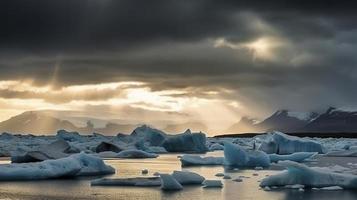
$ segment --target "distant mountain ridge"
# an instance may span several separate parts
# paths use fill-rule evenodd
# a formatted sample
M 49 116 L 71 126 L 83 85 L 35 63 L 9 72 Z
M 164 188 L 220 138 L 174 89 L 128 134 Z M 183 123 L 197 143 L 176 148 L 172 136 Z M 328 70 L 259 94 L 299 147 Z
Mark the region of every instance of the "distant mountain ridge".
M 117 124 L 108 122 L 106 126 L 101 128 L 94 128 L 94 126 L 89 120 L 86 126 L 82 127 L 79 127 L 67 120 L 62 120 L 47 114 L 40 111 L 28 111 L 13 117 L 0 123 L 0 132 L 4 132 L 28 134 L 41 134 L 45 135 L 50 134 L 55 134 L 59 130 L 63 129 L 69 131 L 73 131 L 78 132 L 84 134 L 91 134 L 95 132 L 107 134 L 116 134 L 120 132 L 130 133 L 134 129 L 138 126 L 137 125 L 127 124 Z
M 313 112 L 298 112 L 286 110 L 279 110 L 272 114 L 272 115 L 261 122 L 257 123 L 252 123 L 248 121 L 243 117 L 240 122 L 234 124 L 231 128 L 227 130 L 227 133 L 239 133 L 237 131 L 248 133 L 265 132 L 275 130 L 291 133 L 298 132 L 328 132 L 330 133 L 337 132 L 335 133 L 342 132 L 346 133 L 351 132 L 357 132 L 357 111 L 349 111 L 337 109 L 333 107 L 329 107 L 325 113 L 320 114 Z
M 55 134 L 58 130 L 65 129 L 63 130 L 78 132 L 82 134 L 86 134 L 99 133 L 107 135 L 115 135 L 119 133 L 131 133 L 134 129 L 144 124 L 123 124 L 115 123 L 107 121 L 105 125 L 99 125 L 103 127 L 94 127 L 93 123 L 88 119 L 86 126 L 82 126 L 74 124 L 71 120 L 63 120 L 58 117 L 49 111 L 28 111 L 23 113 L 10 118 L 10 119 L 0 122 L 0 133 L 4 132 L 24 134 L 37 134 L 44 135 Z M 207 131 L 207 127 L 203 123 L 197 122 L 188 122 L 186 123 L 168 124 L 161 130 L 171 133 L 181 133 L 189 128 L 195 131 Z

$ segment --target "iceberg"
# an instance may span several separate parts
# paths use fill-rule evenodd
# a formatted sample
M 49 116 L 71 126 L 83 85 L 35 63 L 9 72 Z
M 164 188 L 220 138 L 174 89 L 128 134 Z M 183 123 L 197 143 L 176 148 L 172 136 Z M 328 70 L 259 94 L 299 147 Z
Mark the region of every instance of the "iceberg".
M 223 186 L 222 182 L 219 180 L 205 180 L 203 183 L 203 188 L 222 188 Z
M 271 162 L 276 162 L 281 161 L 288 160 L 296 162 L 301 162 L 306 161 L 306 160 L 311 158 L 318 154 L 317 152 L 297 152 L 292 154 L 286 155 L 272 154 L 268 154 L 270 158 Z
M 150 153 L 140 150 L 135 149 L 131 149 L 129 150 L 124 150 L 120 152 L 115 156 L 118 158 L 154 158 L 158 157 L 158 154 Z
M 190 130 L 185 131 L 187 132 L 181 134 L 175 135 L 168 135 L 162 145 L 168 152 L 185 152 L 200 153 L 205 152 L 207 151 L 206 142 L 206 138 L 205 134 L 201 133 L 191 133 Z
M 270 165 L 270 160 L 269 156 L 265 153 L 261 151 L 251 150 L 246 150 L 239 146 L 240 145 L 235 145 L 229 142 L 225 142 L 224 147 L 224 165 L 234 167 L 269 167 Z
M 81 136 L 78 132 L 69 132 L 65 130 L 59 130 L 58 132 L 57 130 L 57 134 L 56 137 L 64 140 L 72 142 L 77 141 L 82 142 L 83 140 Z
M 91 186 L 126 186 L 145 187 L 156 187 L 161 186 L 161 179 L 158 177 L 136 177 L 134 178 L 121 178 L 111 179 L 105 178 L 94 180 L 91 182 Z
M 223 165 L 224 158 L 222 157 L 204 157 L 193 155 L 184 155 L 180 157 L 181 165 L 182 166 L 187 166 L 204 165 Z
M 166 135 L 164 132 L 157 129 L 152 128 L 146 125 L 144 125 L 137 128 L 132 132 L 130 136 L 132 137 L 143 138 L 144 140 L 144 142 L 148 142 L 149 144 L 149 146 L 161 146 L 164 141 L 166 137 Z
M 269 135 L 265 141 L 263 141 L 259 148 L 259 150 L 263 151 L 269 154 L 291 154 L 297 152 L 312 152 L 325 153 L 325 148 L 320 144 L 314 141 L 306 139 L 299 138 L 294 136 L 290 136 L 280 132 L 275 131 L 271 134 L 269 134 Z
M 81 176 L 90 175 L 96 175 L 111 174 L 115 172 L 114 168 L 111 167 L 104 164 L 104 162 L 99 158 L 82 153 L 63 158 L 54 160 L 46 160 L 41 162 L 29 163 L 18 163 L 6 164 L 0 165 L 0 181 L 25 180 L 32 180 L 49 179 L 65 177 Z
M 87 154 L 82 152 L 82 153 L 71 155 L 73 156 L 67 157 L 78 161 L 81 165 L 81 170 L 75 175 L 80 176 L 92 176 L 101 175 L 114 174 L 116 170 L 112 167 L 108 165 L 106 165 L 102 159 L 98 157 Z
M 332 157 L 357 157 L 357 150 L 342 150 L 340 151 L 332 151 L 325 154 L 325 156 Z
M 160 174 L 161 182 L 161 189 L 164 190 L 182 190 L 183 188 L 181 184 L 171 175 L 169 174 Z
M 117 153 L 123 150 L 123 149 L 116 145 L 110 142 L 103 141 L 95 148 L 95 152 L 98 153 L 108 151 L 116 152 Z
M 334 186 L 338 186 L 345 189 L 357 189 L 357 176 L 351 174 L 335 173 L 327 170 L 317 169 L 311 168 L 301 164 L 291 161 L 280 161 L 279 164 L 287 168 L 287 170 L 279 174 L 270 176 L 262 180 L 259 187 L 270 187 L 275 186 L 279 187 L 283 186 L 299 184 L 309 188 L 321 188 Z
M 172 173 L 172 177 L 178 181 L 181 185 L 189 185 L 202 184 L 202 183 L 205 179 L 204 177 L 198 174 L 193 172 L 183 171 L 175 171 Z
M 216 143 L 212 144 L 209 148 L 209 151 L 213 151 L 224 150 L 224 146 L 220 144 Z
M 62 139 L 58 139 L 52 143 L 40 146 L 38 150 L 25 152 L 24 154 L 20 155 L 15 154 L 11 156 L 11 159 L 12 163 L 19 163 L 34 162 L 38 162 L 50 159 L 56 159 L 63 158 L 68 156 L 70 155 L 64 152 L 68 152 L 71 148 L 71 147 L 66 141 Z

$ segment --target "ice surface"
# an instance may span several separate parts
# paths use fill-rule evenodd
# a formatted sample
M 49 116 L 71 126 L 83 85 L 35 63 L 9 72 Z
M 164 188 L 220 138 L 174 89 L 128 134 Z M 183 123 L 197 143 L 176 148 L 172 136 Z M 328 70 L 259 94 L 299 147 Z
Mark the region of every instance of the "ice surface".
M 161 189 L 164 190 L 179 190 L 183 189 L 182 185 L 171 175 L 169 174 L 160 174 L 161 182 Z
M 173 177 L 182 185 L 187 185 L 202 184 L 202 183 L 205 179 L 204 177 L 196 173 L 187 171 L 174 171 L 172 174 Z
M 287 155 L 271 154 L 269 154 L 269 155 L 271 162 L 276 162 L 281 161 L 288 160 L 296 162 L 302 162 L 313 157 L 318 153 L 315 152 L 298 152 L 291 154 Z
M 219 180 L 205 180 L 203 183 L 203 188 L 222 188 L 223 186 L 222 182 Z
M 318 169 L 310 168 L 302 164 L 297 163 L 292 161 L 282 161 L 278 163 L 288 169 L 280 174 L 270 176 L 262 180 L 260 184 L 261 187 L 272 186 L 282 186 L 299 184 L 311 188 L 320 188 L 333 186 L 337 186 L 341 187 L 345 189 L 357 189 L 357 175 L 348 174 L 336 173 L 330 171 Z
M 224 158 L 222 157 L 204 157 L 193 155 L 184 155 L 180 157 L 181 165 L 184 166 L 204 165 L 221 165 L 223 164 Z
M 224 147 L 224 165 L 235 167 L 269 167 L 270 165 L 270 160 L 269 156 L 265 153 L 261 151 L 251 150 L 247 150 L 243 148 L 238 145 L 235 145 L 229 142 L 225 142 Z
M 321 144 L 316 142 L 312 140 L 304 139 L 293 136 L 290 136 L 280 132 L 275 131 L 260 145 L 259 150 L 261 150 L 269 154 L 274 154 L 272 153 L 281 154 L 291 154 L 297 152 L 312 152 L 325 153 L 325 149 L 324 148 Z
M 158 157 L 158 155 L 153 153 L 149 153 L 141 150 L 133 149 L 128 149 L 130 150 L 125 150 L 118 153 L 116 157 L 121 158 L 154 158 Z

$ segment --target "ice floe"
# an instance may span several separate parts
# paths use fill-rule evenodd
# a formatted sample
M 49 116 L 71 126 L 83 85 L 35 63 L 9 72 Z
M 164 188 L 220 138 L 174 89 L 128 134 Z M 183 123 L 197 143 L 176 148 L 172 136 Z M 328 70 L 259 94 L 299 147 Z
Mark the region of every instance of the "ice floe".
M 319 169 L 315 169 L 292 161 L 282 161 L 278 163 L 288 169 L 281 173 L 264 178 L 260 184 L 261 187 L 272 186 L 279 186 L 294 185 L 298 184 L 310 188 L 321 188 L 333 186 L 338 186 L 345 189 L 357 189 L 357 175 L 337 173 L 326 170 Z
M 297 152 L 312 152 L 325 153 L 326 151 L 324 147 L 319 143 L 311 140 L 300 138 L 294 136 L 290 136 L 280 132 L 275 131 L 266 138 L 261 144 L 259 148 L 259 150 L 261 150 L 269 154 L 291 154 Z
M 222 165 L 224 160 L 224 158 L 222 157 L 203 157 L 195 155 L 182 155 L 184 156 L 180 156 L 181 165 L 183 166 L 187 166 L 204 165 Z
M 68 157 L 58 159 L 50 160 L 46 160 L 41 162 L 29 163 L 20 163 L 4 164 L 0 165 L 0 181 L 11 180 L 27 180 L 50 179 L 64 177 L 96 175 L 111 174 L 115 172 L 115 169 L 105 164 L 100 158 L 85 154 L 84 152 L 79 154 L 75 154 Z
M 318 153 L 315 152 L 298 152 L 291 154 L 287 155 L 271 154 L 269 154 L 269 155 L 271 162 L 276 162 L 281 161 L 288 160 L 296 162 L 302 162 L 312 158 L 313 157 Z

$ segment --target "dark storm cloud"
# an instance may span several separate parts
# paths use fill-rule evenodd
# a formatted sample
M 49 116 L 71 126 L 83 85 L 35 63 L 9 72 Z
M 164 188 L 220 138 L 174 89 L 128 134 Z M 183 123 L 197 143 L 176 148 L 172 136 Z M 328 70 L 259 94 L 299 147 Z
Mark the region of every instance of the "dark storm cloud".
M 148 82 L 153 90 L 196 87 L 205 88 L 225 88 L 237 91 L 235 95 L 225 96 L 232 99 L 247 99 L 242 103 L 260 105 L 274 109 L 282 106 L 300 109 L 331 105 L 353 105 L 357 95 L 354 91 L 354 87 L 357 83 L 356 71 L 357 31 L 357 15 L 355 11 L 357 7 L 353 1 L 285 1 L 281 0 L 267 1 L 244 1 L 184 0 L 180 1 L 166 0 L 148 1 L 126 0 L 60 0 L 56 1 L 40 0 L 0 0 L 0 79 L 20 79 L 33 78 L 39 84 L 47 84 L 53 80 L 59 85 L 64 85 L 136 80 Z M 252 53 L 245 49 L 213 48 L 215 38 L 223 38 L 234 44 L 243 44 L 265 36 L 274 37 L 288 44 L 274 51 L 277 60 L 271 61 L 257 61 L 252 58 Z

